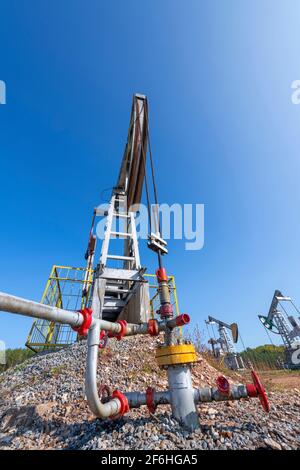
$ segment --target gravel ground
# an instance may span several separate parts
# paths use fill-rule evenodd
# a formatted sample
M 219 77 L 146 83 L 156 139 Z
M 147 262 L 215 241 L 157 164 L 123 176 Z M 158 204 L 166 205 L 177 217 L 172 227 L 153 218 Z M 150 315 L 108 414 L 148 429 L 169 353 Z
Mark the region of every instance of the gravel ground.
M 189 433 L 182 429 L 172 417 L 168 406 L 159 407 L 155 415 L 150 417 L 146 407 L 130 411 L 123 419 L 114 421 L 95 419 L 88 407 L 84 393 L 84 377 L 86 350 L 86 342 L 80 342 L 67 349 L 42 356 L 37 356 L 14 368 L 0 374 L 0 449 L 164 449 L 300 449 L 300 390 L 295 388 L 281 393 L 269 392 L 271 411 L 268 415 L 263 412 L 258 400 L 244 400 L 240 402 L 206 404 L 198 407 L 202 428 L 193 433 Z M 157 389 L 165 389 L 167 385 L 166 374 L 156 366 L 154 355 L 156 339 L 140 338 L 125 338 L 120 342 L 112 340 L 99 357 L 99 383 L 106 383 L 113 389 L 118 388 L 122 391 L 145 390 L 150 384 Z M 194 387 L 213 386 L 219 373 L 199 355 L 199 362 L 193 369 Z M 241 378 L 237 373 L 235 382 L 241 382 Z

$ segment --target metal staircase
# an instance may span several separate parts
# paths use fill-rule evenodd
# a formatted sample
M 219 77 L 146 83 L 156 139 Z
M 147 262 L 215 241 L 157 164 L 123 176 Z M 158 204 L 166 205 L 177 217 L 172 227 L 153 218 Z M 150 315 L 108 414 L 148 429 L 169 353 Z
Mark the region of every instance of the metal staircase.
M 102 318 L 106 320 L 113 321 L 117 320 L 123 310 L 127 305 L 141 283 L 146 282 L 143 277 L 144 269 L 141 269 L 134 213 L 127 210 L 127 199 L 125 194 L 116 191 L 113 194 L 107 211 L 104 215 L 106 218 L 106 223 L 100 259 L 99 274 L 98 272 L 99 279 L 105 281 L 105 287 L 101 290 L 104 294 L 103 299 Z M 110 253 L 111 239 L 119 239 L 124 240 L 122 254 Z

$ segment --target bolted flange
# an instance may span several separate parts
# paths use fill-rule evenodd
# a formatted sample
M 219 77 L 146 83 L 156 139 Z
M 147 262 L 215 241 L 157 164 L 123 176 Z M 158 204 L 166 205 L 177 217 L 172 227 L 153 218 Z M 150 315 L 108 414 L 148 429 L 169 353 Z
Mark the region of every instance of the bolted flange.
M 92 321 L 92 309 L 88 308 L 84 308 L 84 309 L 78 311 L 80 312 L 83 317 L 83 323 L 78 327 L 72 327 L 73 330 L 77 332 L 79 336 L 87 336 L 89 328 L 90 328 Z
M 196 362 L 197 358 L 195 348 L 193 344 L 178 344 L 180 345 L 160 346 L 156 351 L 156 358 L 159 366 L 169 366 L 176 365 L 191 364 Z

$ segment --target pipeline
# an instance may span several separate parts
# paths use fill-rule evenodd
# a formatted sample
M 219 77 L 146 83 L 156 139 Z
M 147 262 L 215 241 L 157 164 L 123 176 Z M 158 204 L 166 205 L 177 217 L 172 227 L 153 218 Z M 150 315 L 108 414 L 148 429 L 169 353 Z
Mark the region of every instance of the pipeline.
M 251 394 L 253 384 L 249 384 L 245 385 L 241 384 L 239 385 L 233 385 L 229 388 L 229 392 L 225 394 L 222 392 L 218 386 L 214 387 L 205 387 L 193 390 L 194 403 L 204 403 L 226 401 L 238 401 L 242 399 L 258 396 L 258 390 L 254 391 L 255 395 Z M 150 401 L 154 409 L 159 405 L 171 404 L 171 396 L 169 391 L 156 391 L 152 389 L 151 401 L 149 399 L 149 388 L 146 392 L 129 392 L 124 394 L 127 397 L 130 408 L 138 408 L 144 405 L 148 406 Z M 226 377 L 220 376 L 217 380 L 221 379 L 227 381 Z M 268 412 L 268 409 L 264 410 Z
M 86 309 L 76 312 L 61 309 L 0 292 L 0 310 L 7 312 L 38 318 L 58 323 L 68 324 L 81 335 L 85 336 L 88 331 L 88 349 L 86 365 L 86 372 L 85 389 L 88 402 L 90 407 L 94 414 L 102 419 L 122 415 L 129 409 L 126 397 L 122 393 L 117 390 L 114 393 L 115 397 L 106 403 L 102 403 L 99 396 L 97 385 L 97 367 L 99 344 L 100 332 L 105 331 L 110 333 L 120 339 L 124 336 L 143 334 L 152 334 L 153 329 L 153 325 L 155 325 L 154 331 L 156 335 L 161 331 L 165 331 L 168 326 L 166 322 L 152 322 L 140 324 L 130 324 L 122 320 L 115 323 L 92 317 L 91 309 Z
M 159 310 L 161 321 L 153 319 L 141 324 L 131 324 L 122 319 L 113 323 L 94 316 L 92 310 L 88 308 L 75 312 L 53 307 L 0 292 L 0 310 L 8 312 L 42 319 L 58 323 L 69 324 L 81 336 L 87 336 L 88 349 L 86 362 L 85 391 L 90 408 L 96 416 L 103 419 L 121 417 L 131 409 L 146 405 L 151 413 L 154 413 L 158 405 L 171 404 L 173 416 L 184 426 L 190 430 L 196 429 L 200 425 L 196 405 L 203 402 L 236 400 L 258 397 L 265 411 L 269 411 L 269 405 L 265 391 L 256 373 L 252 371 L 253 384 L 230 386 L 226 378 L 221 376 L 217 380 L 217 387 L 196 389 L 192 388 L 191 373 L 191 366 L 197 362 L 197 358 L 194 347 L 191 343 L 176 339 L 175 330 L 189 323 L 190 318 L 186 313 L 173 318 L 165 284 L 166 274 L 159 271 L 157 278 L 163 284 L 162 295 L 165 304 Z M 160 367 L 167 370 L 169 390 L 165 391 L 156 391 L 151 386 L 144 392 L 131 392 L 123 393 L 116 389 L 105 398 L 99 394 L 97 382 L 97 365 L 100 341 L 103 333 L 120 341 L 124 336 L 147 334 L 157 337 L 160 332 L 164 332 L 165 342 L 156 349 L 156 359 Z

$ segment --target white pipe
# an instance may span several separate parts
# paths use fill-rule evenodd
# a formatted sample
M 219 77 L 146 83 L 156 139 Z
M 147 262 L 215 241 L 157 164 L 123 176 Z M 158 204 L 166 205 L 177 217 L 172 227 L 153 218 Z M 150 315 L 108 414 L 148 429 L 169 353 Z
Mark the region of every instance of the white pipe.
M 147 322 L 145 323 L 137 324 L 127 323 L 125 336 L 129 336 L 141 334 L 149 334 L 149 330 L 148 332 L 149 326 Z M 164 331 L 166 331 L 167 327 L 167 326 L 166 322 L 162 321 L 163 322 L 157 322 L 159 332 Z
M 104 404 L 101 401 L 99 397 L 97 385 L 97 366 L 99 347 L 99 337 L 101 328 L 100 325 L 101 321 L 96 321 L 95 325 L 89 330 L 88 337 L 88 349 L 86 366 L 85 387 L 86 394 L 89 406 L 95 415 L 101 418 L 106 418 L 118 414 L 120 410 L 120 401 L 116 398 Z
M 68 324 L 73 327 L 79 327 L 83 322 L 83 316 L 79 312 L 69 311 L 35 302 L 1 292 L 0 293 L 0 310 L 36 318 L 40 318 L 54 322 L 63 323 Z
M 78 327 L 82 325 L 84 319 L 82 314 L 76 311 L 66 310 L 36 302 L 4 293 L 0 291 L 0 311 L 4 311 L 31 317 L 35 318 L 39 318 L 53 322 L 58 323 L 68 324 L 73 327 Z M 93 318 L 91 328 L 95 323 L 99 323 L 100 329 L 111 332 L 116 334 L 120 332 L 121 328 L 120 324 Z

